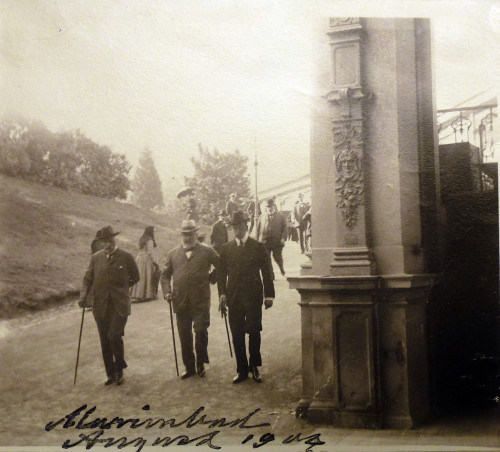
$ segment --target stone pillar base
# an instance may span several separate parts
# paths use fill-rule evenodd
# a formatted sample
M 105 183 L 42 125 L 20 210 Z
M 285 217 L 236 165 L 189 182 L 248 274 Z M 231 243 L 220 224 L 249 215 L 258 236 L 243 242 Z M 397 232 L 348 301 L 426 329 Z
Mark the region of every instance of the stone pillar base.
M 380 429 L 381 427 L 380 415 L 377 413 L 351 412 L 335 409 L 331 403 L 314 401 L 307 408 L 306 416 L 308 421 L 313 424 L 328 424 L 344 428 L 357 428 Z
M 312 423 L 325 423 L 348 428 L 412 428 L 424 421 L 430 413 L 428 388 L 425 307 L 428 292 L 433 282 L 432 275 L 381 275 L 379 276 L 323 277 L 305 276 L 288 278 L 291 288 L 297 289 L 301 295 L 303 382 L 303 396 L 296 409 L 297 415 L 305 417 Z

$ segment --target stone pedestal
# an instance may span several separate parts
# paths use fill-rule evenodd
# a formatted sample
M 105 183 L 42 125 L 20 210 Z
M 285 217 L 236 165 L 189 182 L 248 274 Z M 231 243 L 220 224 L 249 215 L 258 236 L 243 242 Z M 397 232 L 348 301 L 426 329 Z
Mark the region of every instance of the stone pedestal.
M 328 423 L 344 427 L 395 428 L 414 427 L 429 414 L 425 306 L 434 277 L 427 274 L 424 243 L 423 235 L 432 233 L 434 200 L 427 189 L 422 197 L 420 169 L 424 161 L 426 175 L 433 174 L 433 130 L 427 118 L 432 118 L 432 90 L 423 88 L 418 84 L 430 80 L 429 24 L 426 20 L 388 19 L 331 18 L 327 42 L 330 48 L 323 43 L 317 51 L 318 73 L 317 96 L 312 109 L 311 146 L 312 212 L 313 237 L 311 263 L 302 267 L 301 276 L 288 279 L 291 287 L 298 290 L 301 296 L 303 379 L 303 394 L 296 411 L 312 422 Z M 423 222 L 420 205 L 423 199 L 427 205 Z
M 304 277 L 288 278 L 291 286 L 301 293 L 303 380 L 302 398 L 297 406 L 297 414 L 306 416 L 312 423 L 327 423 L 345 427 L 366 428 L 412 428 L 422 421 L 429 415 L 425 317 L 425 303 L 432 280 L 432 275 L 390 277 L 374 276 L 340 277 Z

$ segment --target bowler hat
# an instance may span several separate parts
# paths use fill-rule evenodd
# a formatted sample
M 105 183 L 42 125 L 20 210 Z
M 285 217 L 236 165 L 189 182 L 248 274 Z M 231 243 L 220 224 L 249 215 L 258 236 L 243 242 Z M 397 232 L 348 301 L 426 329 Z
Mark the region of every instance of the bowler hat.
M 233 212 L 231 218 L 230 225 L 235 225 L 240 223 L 249 221 L 249 217 L 247 213 L 240 210 L 236 210 L 238 211 Z
M 96 238 L 106 240 L 119 234 L 121 232 L 114 232 L 113 228 L 110 226 L 106 226 L 99 230 L 96 234 Z
M 273 198 L 271 198 L 267 200 L 267 206 L 270 207 L 276 204 L 275 203 L 275 202 Z
M 194 220 L 183 220 L 181 226 L 181 233 L 190 233 L 198 230 L 199 228 Z

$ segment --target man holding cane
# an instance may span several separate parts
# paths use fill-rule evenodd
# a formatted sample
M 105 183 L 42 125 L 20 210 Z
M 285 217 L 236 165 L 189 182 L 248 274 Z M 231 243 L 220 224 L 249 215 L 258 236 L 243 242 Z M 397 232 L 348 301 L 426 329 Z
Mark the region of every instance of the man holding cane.
M 114 232 L 112 226 L 107 226 L 98 231 L 99 237 L 105 244 L 105 248 L 92 255 L 89 266 L 84 276 L 80 293 L 79 306 L 84 308 L 87 297 L 92 290 L 93 300 L 93 314 L 97 324 L 107 378 L 105 386 L 115 383 L 120 386 L 123 382 L 123 369 L 127 367 L 124 357 L 124 350 L 123 337 L 126 323 L 131 311 L 131 306 L 129 294 L 129 288 L 139 282 L 139 273 L 135 260 L 131 254 L 117 247 L 115 237 L 119 232 Z
M 217 268 L 219 256 L 212 248 L 198 241 L 197 236 L 198 228 L 194 220 L 184 220 L 181 226 L 182 243 L 169 252 L 160 279 L 164 297 L 168 302 L 173 304 L 173 309 L 176 314 L 177 326 L 181 344 L 182 358 L 186 369 L 180 378 L 185 379 L 197 374 L 201 377 L 205 376 L 204 364 L 209 362 L 207 347 L 208 343 L 208 328 L 210 324 L 210 290 L 209 273 L 212 265 Z M 196 357 L 193 350 L 193 328 L 195 333 L 195 345 Z
M 254 381 L 261 383 L 262 379 L 258 369 L 262 364 L 260 349 L 262 324 L 262 303 L 266 309 L 272 307 L 275 294 L 272 270 L 270 258 L 264 245 L 248 236 L 248 215 L 242 211 L 237 211 L 232 214 L 231 225 L 235 234 L 235 239 L 224 245 L 221 252 L 217 274 L 218 286 L 220 302 L 219 309 L 224 316 L 227 305 L 229 316 L 229 320 L 237 366 L 237 374 L 233 379 L 233 384 L 239 383 L 247 379 L 250 370 Z M 249 359 L 247 356 L 245 338 L 245 334 L 249 334 Z

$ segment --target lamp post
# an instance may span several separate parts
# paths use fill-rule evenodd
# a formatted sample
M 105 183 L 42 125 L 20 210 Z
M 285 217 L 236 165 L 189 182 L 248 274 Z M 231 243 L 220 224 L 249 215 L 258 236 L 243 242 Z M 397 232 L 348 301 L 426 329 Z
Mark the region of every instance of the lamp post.
M 258 215 L 258 171 L 257 169 L 258 165 L 257 154 L 257 150 L 256 137 L 254 140 L 254 146 L 255 158 L 254 162 L 255 170 L 255 199 L 254 216 L 256 222 Z

